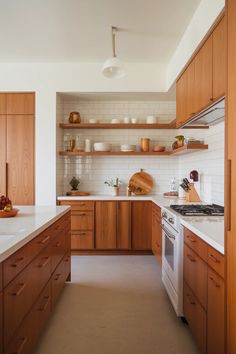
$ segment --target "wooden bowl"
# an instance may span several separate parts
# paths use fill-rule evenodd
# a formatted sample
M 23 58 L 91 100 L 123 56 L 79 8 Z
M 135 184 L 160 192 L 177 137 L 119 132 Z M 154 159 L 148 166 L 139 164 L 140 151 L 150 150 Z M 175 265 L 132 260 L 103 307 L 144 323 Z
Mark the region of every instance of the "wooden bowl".
M 8 211 L 0 210 L 0 218 L 15 217 L 19 210 L 20 209 L 14 208 L 12 210 Z
M 165 146 L 160 146 L 156 145 L 153 147 L 153 151 L 156 152 L 164 152 L 165 150 Z

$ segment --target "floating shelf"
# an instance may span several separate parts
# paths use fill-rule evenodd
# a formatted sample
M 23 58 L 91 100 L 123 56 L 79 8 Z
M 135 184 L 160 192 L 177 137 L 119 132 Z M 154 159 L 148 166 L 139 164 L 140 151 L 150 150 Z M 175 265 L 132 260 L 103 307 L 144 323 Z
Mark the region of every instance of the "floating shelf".
M 193 152 L 195 151 L 204 150 L 208 149 L 208 145 L 198 144 L 193 144 L 189 145 L 186 145 L 180 148 L 176 149 L 172 151 L 156 152 L 125 152 L 121 151 L 99 152 L 95 151 L 89 152 L 75 152 L 61 151 L 60 150 L 59 155 L 64 156 L 131 156 L 129 155 L 136 156 L 162 156 L 179 155 Z

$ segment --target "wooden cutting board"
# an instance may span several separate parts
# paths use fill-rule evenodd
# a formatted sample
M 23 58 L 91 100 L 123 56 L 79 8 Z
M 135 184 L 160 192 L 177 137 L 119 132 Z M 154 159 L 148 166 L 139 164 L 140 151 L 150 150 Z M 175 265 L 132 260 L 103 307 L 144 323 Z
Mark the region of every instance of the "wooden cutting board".
M 129 182 L 129 187 L 130 191 L 136 195 L 145 195 L 149 193 L 152 189 L 153 185 L 153 178 L 149 174 L 145 172 L 141 169 L 140 172 L 135 173 L 130 179 Z

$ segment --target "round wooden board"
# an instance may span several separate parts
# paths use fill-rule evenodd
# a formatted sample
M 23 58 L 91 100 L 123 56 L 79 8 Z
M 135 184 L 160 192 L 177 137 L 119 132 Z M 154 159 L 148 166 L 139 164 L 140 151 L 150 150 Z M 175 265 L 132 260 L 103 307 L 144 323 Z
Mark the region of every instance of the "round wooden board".
M 136 195 L 145 195 L 149 193 L 152 189 L 153 185 L 153 181 L 152 177 L 148 173 L 144 172 L 141 170 L 140 172 L 136 173 L 130 178 L 129 183 L 129 187 L 130 191 Z
M 88 196 L 91 194 L 88 192 L 80 192 L 76 191 L 72 192 L 74 191 L 70 191 L 65 194 L 68 196 Z
M 19 210 L 20 209 L 14 208 L 12 210 L 8 211 L 0 210 L 0 218 L 3 218 L 12 217 L 16 216 Z

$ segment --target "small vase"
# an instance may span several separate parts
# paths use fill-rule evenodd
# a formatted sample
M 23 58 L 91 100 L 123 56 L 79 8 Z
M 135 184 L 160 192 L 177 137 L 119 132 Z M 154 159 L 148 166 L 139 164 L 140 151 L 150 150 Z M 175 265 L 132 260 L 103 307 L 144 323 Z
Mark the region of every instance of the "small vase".
M 118 187 L 111 187 L 113 188 L 112 193 L 113 196 L 119 196 L 120 188 Z

